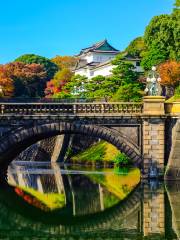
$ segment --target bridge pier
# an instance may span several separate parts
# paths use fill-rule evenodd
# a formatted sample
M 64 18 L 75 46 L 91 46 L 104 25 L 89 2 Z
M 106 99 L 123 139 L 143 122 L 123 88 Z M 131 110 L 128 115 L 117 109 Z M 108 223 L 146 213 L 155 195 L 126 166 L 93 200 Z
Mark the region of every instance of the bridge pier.
M 164 190 L 162 186 L 161 185 L 158 189 L 154 189 L 147 185 L 145 185 L 144 188 L 144 195 L 143 214 L 143 228 L 144 236 L 148 236 L 150 235 L 157 234 L 164 235 L 165 233 L 165 207 L 164 194 Z
M 165 177 L 165 179 L 170 180 L 180 180 L 180 120 L 177 120 L 177 121 L 175 125 L 172 130 L 172 141 L 171 149 L 168 161 Z
M 163 176 L 164 170 L 164 166 L 165 144 L 165 115 L 164 106 L 165 98 L 163 97 L 156 97 L 153 96 L 149 97 L 145 97 L 144 100 L 144 110 L 143 115 L 144 113 L 143 128 L 143 158 L 144 162 L 143 167 L 143 177 L 148 178 L 155 178 Z

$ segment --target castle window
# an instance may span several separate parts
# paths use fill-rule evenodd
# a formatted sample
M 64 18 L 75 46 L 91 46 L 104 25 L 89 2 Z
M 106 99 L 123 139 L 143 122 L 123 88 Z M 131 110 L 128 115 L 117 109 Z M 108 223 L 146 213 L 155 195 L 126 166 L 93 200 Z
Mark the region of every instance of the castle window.
M 90 73 L 90 76 L 94 76 L 94 72 L 92 70 Z
M 140 62 L 138 60 L 136 63 L 137 68 L 138 67 L 140 66 Z

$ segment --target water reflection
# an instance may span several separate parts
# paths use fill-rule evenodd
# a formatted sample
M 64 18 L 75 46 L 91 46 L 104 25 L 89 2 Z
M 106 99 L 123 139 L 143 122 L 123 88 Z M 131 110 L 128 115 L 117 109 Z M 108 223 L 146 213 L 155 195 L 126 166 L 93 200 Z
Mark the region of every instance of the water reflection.
M 0 239 L 15 239 L 23 236 L 31 239 L 41 237 L 45 239 L 72 239 L 175 239 L 179 239 L 180 225 L 179 213 L 180 209 L 180 188 L 178 183 L 174 184 L 165 184 L 156 182 L 144 183 L 139 184 L 139 174 L 137 169 L 132 169 L 125 175 L 118 174 L 111 169 L 93 169 L 82 168 L 75 166 L 61 166 L 57 164 L 36 164 L 12 163 L 8 170 L 8 184 L 2 184 L 0 190 Z

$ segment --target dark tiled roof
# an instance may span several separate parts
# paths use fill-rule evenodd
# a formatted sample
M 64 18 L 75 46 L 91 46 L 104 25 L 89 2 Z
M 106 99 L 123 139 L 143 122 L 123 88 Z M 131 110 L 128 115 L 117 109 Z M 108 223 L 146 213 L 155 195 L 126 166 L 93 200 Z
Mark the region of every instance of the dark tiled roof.
M 124 60 L 137 60 L 137 61 L 142 59 L 138 56 L 134 56 L 126 52 L 123 52 L 122 55 Z
M 79 55 L 81 55 L 85 53 L 92 52 L 102 52 L 109 53 L 107 52 L 113 53 L 117 53 L 120 51 L 116 49 L 110 45 L 106 39 L 102 41 L 92 45 L 93 46 L 91 46 L 87 48 L 82 49 Z
M 93 67 L 99 64 L 99 62 L 93 62 L 87 63 L 87 61 L 83 59 L 84 60 L 80 59 L 75 67 L 74 71 L 75 70 L 76 70 L 87 67 L 87 66 L 92 67 Z

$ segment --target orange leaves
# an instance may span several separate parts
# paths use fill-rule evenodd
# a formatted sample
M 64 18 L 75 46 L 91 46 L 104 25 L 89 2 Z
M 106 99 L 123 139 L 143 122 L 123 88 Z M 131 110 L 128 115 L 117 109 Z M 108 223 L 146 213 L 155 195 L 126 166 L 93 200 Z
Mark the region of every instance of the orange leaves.
M 10 74 L 7 73 L 3 65 L 0 65 L 0 84 L 1 88 L 0 97 L 9 97 L 13 96 L 14 88 L 13 80 L 10 78 Z
M 180 84 L 180 62 L 172 61 L 168 61 L 159 65 L 158 69 L 159 75 L 160 73 L 161 81 L 162 85 L 170 86 L 174 86 L 174 87 Z
M 59 69 L 67 68 L 72 69 L 74 67 L 78 60 L 77 58 L 69 56 L 57 56 L 52 59 L 50 60 L 53 62 L 59 67 Z
M 17 78 L 22 79 L 22 81 L 32 82 L 33 80 L 38 78 L 43 79 L 46 77 L 46 72 L 43 67 L 42 65 L 33 63 L 34 64 L 27 64 L 20 62 L 15 62 L 13 63 L 12 63 L 4 65 L 5 69 L 6 69 L 6 73 L 12 77 L 13 78 Z
M 26 88 L 32 88 L 32 86 L 33 86 L 35 90 L 37 86 L 39 81 L 41 80 L 43 81 L 46 77 L 46 71 L 45 71 L 43 66 L 42 65 L 33 63 L 34 64 L 27 64 L 20 62 L 15 62 L 7 64 L 3 65 L 0 65 L 0 86 L 2 86 L 3 94 L 4 97 L 9 97 L 13 96 L 14 88 L 14 84 L 17 80 L 21 82 L 25 87 Z

